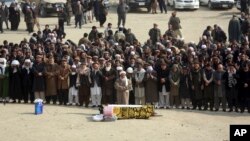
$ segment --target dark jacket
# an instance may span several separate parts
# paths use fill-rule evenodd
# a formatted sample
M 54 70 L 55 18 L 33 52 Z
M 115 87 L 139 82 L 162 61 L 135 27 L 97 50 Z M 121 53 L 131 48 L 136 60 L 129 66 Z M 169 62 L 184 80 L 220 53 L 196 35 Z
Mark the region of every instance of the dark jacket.
M 94 72 L 96 71 L 92 70 L 90 75 L 91 83 L 90 87 L 94 87 L 95 82 L 96 82 L 98 87 L 101 87 L 102 85 L 102 73 L 99 69 L 96 73 Z
M 125 3 L 120 3 L 117 8 L 117 14 L 120 15 L 125 15 L 126 14 L 128 9 L 128 5 Z
M 158 91 L 161 92 L 162 92 L 162 88 L 165 84 L 166 90 L 168 93 L 170 91 L 170 87 L 169 74 L 169 70 L 165 70 L 159 69 L 157 72 L 158 87 Z M 165 79 L 165 83 L 161 83 L 161 78 L 164 78 Z

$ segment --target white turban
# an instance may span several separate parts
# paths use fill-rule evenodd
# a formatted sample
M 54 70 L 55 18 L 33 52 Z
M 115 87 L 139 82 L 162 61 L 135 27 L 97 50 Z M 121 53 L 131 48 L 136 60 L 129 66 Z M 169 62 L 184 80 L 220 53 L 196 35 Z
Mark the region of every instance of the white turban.
M 127 73 L 133 73 L 133 68 L 129 67 L 128 69 L 127 67 L 127 71 L 126 69 Z
M 206 49 L 207 47 L 207 46 L 203 44 L 201 47 L 202 49 Z
M 17 60 L 13 60 L 11 64 L 12 65 L 20 65 L 19 61 Z
M 148 72 L 152 72 L 153 71 L 153 67 L 152 66 L 148 66 L 147 69 Z
M 119 67 L 116 68 L 116 70 L 121 71 L 123 70 L 123 68 L 119 66 Z

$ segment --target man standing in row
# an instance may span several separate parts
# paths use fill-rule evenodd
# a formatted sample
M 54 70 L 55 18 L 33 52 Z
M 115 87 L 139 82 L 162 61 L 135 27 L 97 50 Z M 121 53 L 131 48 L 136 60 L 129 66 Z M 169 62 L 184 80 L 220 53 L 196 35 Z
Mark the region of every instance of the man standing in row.
M 118 19 L 118 23 L 117 27 L 120 27 L 121 21 L 122 23 L 122 27 L 125 27 L 126 17 L 126 16 L 128 9 L 128 5 L 122 0 L 120 0 L 119 3 L 118 7 L 117 8 Z
M 5 22 L 7 29 L 9 29 L 8 23 L 9 13 L 8 7 L 4 4 L 6 3 L 4 1 L 1 6 L 0 12 L 1 10 L 2 12 L 1 16 L 2 18 L 2 22 Z

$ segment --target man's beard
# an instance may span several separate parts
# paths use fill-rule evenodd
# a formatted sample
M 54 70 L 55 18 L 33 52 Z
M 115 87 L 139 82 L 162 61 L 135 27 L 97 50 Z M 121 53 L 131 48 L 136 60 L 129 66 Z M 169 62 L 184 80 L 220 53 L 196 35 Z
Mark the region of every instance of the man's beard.
M 124 85 L 127 86 L 128 85 L 128 81 L 126 75 L 124 78 L 120 78 Z
M 105 69 L 107 72 L 111 70 L 111 66 L 107 66 L 109 67 L 105 67 Z

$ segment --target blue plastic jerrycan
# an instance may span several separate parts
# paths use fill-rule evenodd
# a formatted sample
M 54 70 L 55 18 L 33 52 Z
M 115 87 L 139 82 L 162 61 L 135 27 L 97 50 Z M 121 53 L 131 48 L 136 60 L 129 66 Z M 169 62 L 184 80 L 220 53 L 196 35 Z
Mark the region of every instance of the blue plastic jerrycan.
M 35 115 L 38 115 L 43 113 L 43 100 L 41 99 L 36 99 L 34 103 L 35 103 Z

